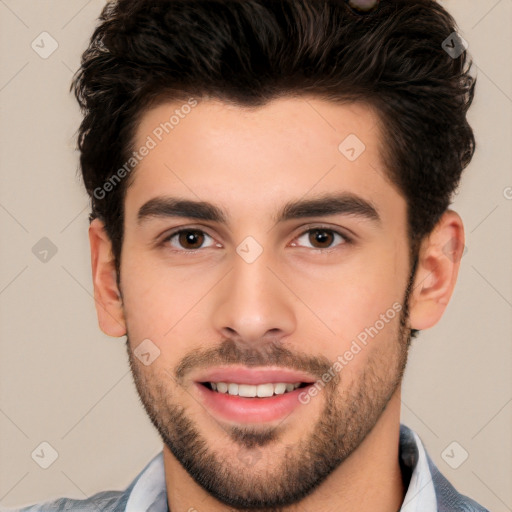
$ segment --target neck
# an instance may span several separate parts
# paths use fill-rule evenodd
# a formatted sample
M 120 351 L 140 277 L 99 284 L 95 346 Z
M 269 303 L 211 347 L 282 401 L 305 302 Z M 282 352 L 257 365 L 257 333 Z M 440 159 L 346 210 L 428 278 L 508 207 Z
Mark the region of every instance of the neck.
M 399 462 L 400 388 L 393 396 L 376 424 L 356 450 L 314 491 L 295 505 L 283 508 L 257 512 L 298 512 L 306 510 L 315 510 L 315 512 L 330 512 L 342 510 L 346 512 L 396 512 L 400 510 L 406 491 L 404 487 Z M 164 462 L 169 510 L 173 512 L 234 512 L 233 509 L 221 503 L 210 495 L 190 477 L 166 446 L 164 446 Z

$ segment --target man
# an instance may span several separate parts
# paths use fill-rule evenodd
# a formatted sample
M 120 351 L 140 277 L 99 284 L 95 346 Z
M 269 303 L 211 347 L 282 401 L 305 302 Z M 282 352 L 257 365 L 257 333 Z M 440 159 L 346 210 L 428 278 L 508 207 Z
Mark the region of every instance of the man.
M 474 82 L 451 16 L 433 0 L 349 3 L 338 0 L 229 1 L 117 0 L 106 5 L 73 86 L 85 116 L 78 136 L 84 182 L 92 202 L 90 237 L 94 289 L 100 328 L 113 337 L 127 336 L 128 358 L 141 400 L 165 446 L 125 491 L 105 491 L 85 500 L 62 499 L 24 509 L 41 511 L 66 510 L 213 512 L 237 510 L 307 512 L 350 511 L 483 511 L 482 507 L 453 488 L 434 466 L 417 435 L 400 423 L 400 387 L 412 337 L 439 322 L 454 289 L 464 242 L 463 223 L 448 205 L 474 150 L 474 137 L 465 117 L 474 94 Z

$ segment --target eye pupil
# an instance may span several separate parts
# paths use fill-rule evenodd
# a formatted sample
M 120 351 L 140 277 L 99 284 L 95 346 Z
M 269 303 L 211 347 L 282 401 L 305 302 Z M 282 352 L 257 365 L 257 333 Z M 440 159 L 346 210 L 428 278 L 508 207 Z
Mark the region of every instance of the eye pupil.
M 331 232 L 324 230 L 313 230 L 310 234 L 310 241 L 312 245 L 317 246 L 316 244 L 319 243 L 321 247 L 319 248 L 324 248 L 325 245 L 331 245 L 333 236 Z
M 204 240 L 204 235 L 202 235 L 200 231 L 185 230 L 187 231 L 182 231 L 179 235 L 179 241 L 182 246 L 187 246 L 190 248 L 199 248 L 202 244 Z

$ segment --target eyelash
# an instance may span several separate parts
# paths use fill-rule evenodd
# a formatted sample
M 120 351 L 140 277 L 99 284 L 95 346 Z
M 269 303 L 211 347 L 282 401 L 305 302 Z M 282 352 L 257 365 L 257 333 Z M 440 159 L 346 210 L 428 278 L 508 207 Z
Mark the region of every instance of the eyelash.
M 326 226 L 316 226 L 314 227 L 310 227 L 299 234 L 294 240 L 315 231 L 326 232 L 341 237 L 342 241 L 336 245 L 325 248 L 318 248 L 312 247 L 309 249 L 316 251 L 325 252 L 334 250 L 337 247 L 353 243 L 353 240 L 347 235 Z M 203 230 L 198 228 L 190 227 L 188 228 L 181 228 L 168 234 L 161 242 L 160 245 L 165 246 L 175 237 L 184 232 L 195 232 L 203 234 L 209 237 L 213 240 L 213 237 Z M 180 252 L 195 253 L 205 248 L 202 247 L 192 249 L 170 249 L 174 252 Z

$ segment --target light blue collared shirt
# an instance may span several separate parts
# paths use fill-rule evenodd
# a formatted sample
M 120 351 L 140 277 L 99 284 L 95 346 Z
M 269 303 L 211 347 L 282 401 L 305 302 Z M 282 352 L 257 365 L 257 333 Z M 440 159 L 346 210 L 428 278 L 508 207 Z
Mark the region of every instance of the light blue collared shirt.
M 422 442 L 415 432 L 401 424 L 399 451 L 401 464 L 411 472 L 411 476 L 405 497 L 400 512 L 489 512 L 474 501 L 458 493 L 439 471 L 427 454 Z M 64 498 L 16 509 L 0 508 L 0 512 L 62 512 L 66 511 L 89 512 L 169 512 L 166 487 L 163 452 L 159 452 L 146 466 L 125 491 L 103 491 L 83 500 Z
M 416 461 L 408 488 L 400 512 L 437 512 L 437 506 L 435 490 L 424 447 L 421 441 L 415 432 L 411 431 L 415 444 L 410 446 L 417 449 L 417 453 L 403 453 L 405 447 L 402 443 L 402 459 L 406 456 Z M 142 511 L 155 512 L 168 512 L 163 459 L 163 452 L 160 452 L 149 464 L 143 472 L 141 477 L 133 489 L 128 500 L 125 512 L 138 512 Z

